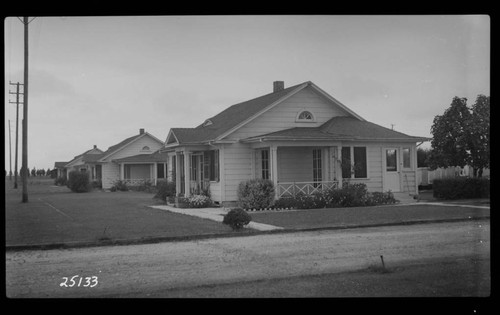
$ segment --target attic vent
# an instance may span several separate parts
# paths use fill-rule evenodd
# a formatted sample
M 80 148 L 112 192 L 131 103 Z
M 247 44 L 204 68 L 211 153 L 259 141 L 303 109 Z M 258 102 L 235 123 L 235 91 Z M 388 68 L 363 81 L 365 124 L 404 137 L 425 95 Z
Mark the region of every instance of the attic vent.
M 150 151 L 150 148 L 148 146 L 144 146 L 141 151 Z
M 209 119 L 208 119 L 203 123 L 203 127 L 205 127 L 211 125 L 212 125 L 212 121 Z
M 314 122 L 315 120 L 315 118 L 313 114 L 309 111 L 304 110 L 304 111 L 299 112 L 296 118 L 296 121 L 299 122 Z

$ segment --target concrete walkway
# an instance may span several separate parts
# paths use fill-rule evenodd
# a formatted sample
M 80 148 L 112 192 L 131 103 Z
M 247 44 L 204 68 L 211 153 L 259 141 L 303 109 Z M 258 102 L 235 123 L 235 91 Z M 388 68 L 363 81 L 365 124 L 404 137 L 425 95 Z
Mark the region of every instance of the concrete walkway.
M 183 214 L 198 217 L 215 221 L 223 223 L 223 216 L 230 210 L 225 208 L 198 208 L 184 209 L 166 205 L 157 205 L 155 206 L 149 206 L 152 208 Z M 251 222 L 244 228 L 250 228 L 262 231 L 281 230 L 285 228 L 281 227 L 265 224 L 255 222 Z

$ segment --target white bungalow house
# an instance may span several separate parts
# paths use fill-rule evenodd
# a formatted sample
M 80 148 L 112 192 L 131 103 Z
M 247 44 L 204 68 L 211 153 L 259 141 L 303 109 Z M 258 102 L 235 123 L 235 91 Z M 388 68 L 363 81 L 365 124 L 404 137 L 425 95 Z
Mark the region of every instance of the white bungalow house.
M 146 180 L 151 181 L 152 184 L 156 184 L 157 179 L 166 178 L 166 155 L 158 152 L 159 149 L 163 147 L 164 142 L 147 132 L 142 127 L 137 135 L 133 136 L 126 139 L 117 144 L 110 147 L 104 152 L 100 156 L 97 162 L 102 165 L 102 188 L 107 189 L 111 188 L 117 180 L 122 180 L 129 184 L 136 184 Z
M 147 132 L 142 127 L 138 134 L 128 138 L 110 147 L 104 152 L 94 145 L 94 148 L 83 153 L 77 156 L 72 160 L 64 165 L 64 172 L 58 169 L 58 174 L 65 174 L 67 177 L 71 170 L 88 171 L 92 181 L 102 181 L 102 189 L 108 189 L 112 187 L 116 181 L 121 180 L 132 185 L 146 181 L 150 181 L 154 186 L 158 179 L 166 179 L 166 164 L 167 154 L 162 154 L 158 151 L 165 143 Z
M 178 194 L 187 196 L 199 193 L 200 189 L 209 187 L 212 199 L 221 204 L 231 204 L 237 201 L 237 189 L 240 182 L 256 178 L 272 179 L 276 189 L 276 198 L 299 192 L 311 193 L 324 188 L 338 186 L 342 180 L 365 183 L 369 191 L 384 191 L 418 193 L 417 179 L 416 143 L 429 140 L 423 137 L 410 136 L 375 124 L 364 119 L 310 81 L 285 88 L 283 81 L 275 81 L 271 93 L 232 106 L 205 121 L 195 128 L 171 128 L 161 152 L 168 154 L 169 180 L 175 180 Z

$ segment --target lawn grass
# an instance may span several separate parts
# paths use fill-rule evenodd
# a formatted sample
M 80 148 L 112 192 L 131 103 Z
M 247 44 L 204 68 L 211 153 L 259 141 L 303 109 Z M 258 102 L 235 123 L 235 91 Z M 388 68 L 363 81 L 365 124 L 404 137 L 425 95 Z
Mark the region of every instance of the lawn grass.
M 267 224 L 280 226 L 286 229 L 303 229 L 367 225 L 390 224 L 413 221 L 434 220 L 441 220 L 490 217 L 490 209 L 469 208 L 450 206 L 428 205 L 393 205 L 391 206 L 365 207 L 315 209 L 291 211 L 269 212 L 251 212 L 252 221 Z
M 13 246 L 86 242 L 121 241 L 159 238 L 194 237 L 201 235 L 226 235 L 233 232 L 230 227 L 218 222 L 156 209 L 149 206 L 161 203 L 150 193 L 129 191 L 125 192 L 105 192 L 98 189 L 88 193 L 73 193 L 67 187 L 53 186 L 53 179 L 44 179 L 30 178 L 28 187 L 29 203 L 21 203 L 22 185 L 19 181 L 19 189 L 13 189 L 13 182 L 5 180 L 5 233 L 7 246 Z M 389 206 L 318 209 L 272 212 L 250 212 L 253 222 L 268 224 L 290 229 L 308 229 L 367 225 L 390 224 L 413 221 L 460 219 L 489 217 L 490 209 L 468 208 L 463 207 L 417 204 L 415 205 L 395 205 Z
M 177 237 L 198 235 L 231 233 L 231 229 L 227 226 L 217 222 L 151 208 L 147 206 L 158 204 L 158 200 L 154 199 L 151 193 L 129 191 L 125 192 L 105 192 L 98 190 L 87 193 L 73 193 L 66 187 L 56 187 L 52 185 L 54 181 L 40 181 L 32 180 L 28 186 L 29 203 L 21 203 L 22 186 L 15 190 L 10 187 L 10 182 L 6 180 L 5 223 L 6 246 L 51 244 L 58 243 L 91 242 L 156 238 Z

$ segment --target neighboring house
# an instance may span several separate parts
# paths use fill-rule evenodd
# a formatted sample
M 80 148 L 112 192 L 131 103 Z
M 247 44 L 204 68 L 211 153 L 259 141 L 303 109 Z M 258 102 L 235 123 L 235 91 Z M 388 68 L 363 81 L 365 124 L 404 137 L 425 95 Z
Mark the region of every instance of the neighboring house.
M 94 144 L 93 148 L 75 157 L 69 162 L 64 166 L 66 173 L 67 178 L 69 179 L 69 173 L 72 171 L 89 172 L 91 182 L 92 181 L 100 181 L 102 173 L 101 165 L 97 161 L 103 151 L 98 148 Z
M 230 204 L 237 201 L 237 189 L 240 182 L 256 178 L 271 179 L 275 185 L 277 198 L 299 192 L 310 193 L 330 187 L 337 187 L 342 180 L 365 183 L 370 191 L 385 191 L 418 193 L 416 143 L 429 140 L 428 138 L 411 136 L 368 122 L 310 81 L 286 88 L 283 81 L 275 81 L 273 92 L 232 106 L 205 121 L 195 128 L 171 128 L 161 152 L 168 156 L 168 179 L 176 182 L 177 193 L 186 196 L 199 193 L 203 189 L 209 189 L 213 200 L 221 204 Z
M 55 162 L 52 172 L 56 172 L 56 178 L 63 177 L 67 177 L 67 173 L 65 167 L 66 164 L 68 164 L 68 162 Z
M 128 138 L 110 147 L 104 152 L 94 145 L 94 148 L 79 155 L 69 162 L 55 162 L 55 168 L 58 168 L 58 176 L 62 175 L 68 177 L 69 172 L 75 170 L 89 172 L 91 181 L 101 181 L 103 189 L 108 189 L 112 187 L 116 181 L 121 180 L 132 185 L 142 183 L 149 180 L 155 186 L 158 179 L 165 179 L 167 176 L 167 155 L 159 153 L 159 149 L 163 147 L 164 142 L 146 132 L 142 127 L 138 134 Z
M 166 178 L 166 154 L 161 154 L 157 151 L 163 147 L 163 141 L 146 132 L 141 128 L 138 135 L 133 136 L 126 139 L 117 144 L 110 147 L 100 155 L 96 162 L 102 165 L 102 188 L 107 189 L 111 188 L 117 180 L 122 180 L 130 184 L 135 184 L 146 181 L 151 181 L 155 186 L 157 179 Z

